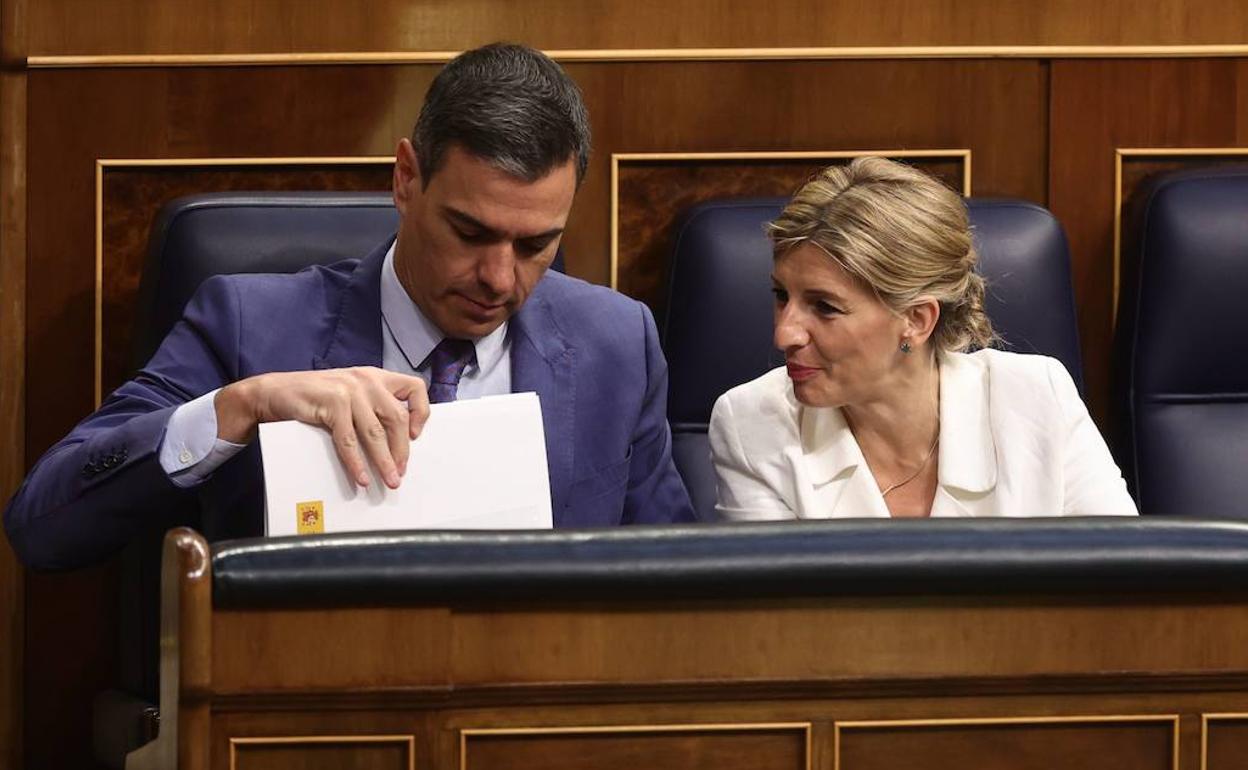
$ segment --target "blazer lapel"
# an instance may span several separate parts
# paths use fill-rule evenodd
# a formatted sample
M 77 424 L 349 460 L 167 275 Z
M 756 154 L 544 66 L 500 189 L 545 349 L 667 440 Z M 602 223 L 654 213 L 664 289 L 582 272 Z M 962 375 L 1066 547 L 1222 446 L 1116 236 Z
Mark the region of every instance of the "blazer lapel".
M 334 330 L 324 355 L 314 358 L 312 364 L 313 369 L 327 369 L 357 366 L 382 366 L 383 350 L 381 330 L 380 279 L 385 256 L 393 241 L 393 237 L 360 261 L 342 292 Z
M 575 368 L 575 352 L 555 322 L 553 311 L 539 285 L 510 323 L 509 333 L 513 335 L 511 352 L 512 392 L 537 392 L 540 401 L 547 452 L 554 524 L 558 526 L 566 504 L 574 467 L 574 423 L 576 411 Z
M 803 408 L 801 417 L 802 465 L 810 483 L 798 483 L 798 489 L 808 491 L 811 499 L 801 501 L 799 513 L 804 518 L 888 517 L 888 511 L 876 489 L 868 466 L 839 408 Z
M 989 416 L 987 369 L 976 357 L 950 352 L 940 357 L 940 435 L 938 487 L 932 510 L 932 517 L 990 515 L 989 508 L 997 481 L 997 465 L 995 448 Z

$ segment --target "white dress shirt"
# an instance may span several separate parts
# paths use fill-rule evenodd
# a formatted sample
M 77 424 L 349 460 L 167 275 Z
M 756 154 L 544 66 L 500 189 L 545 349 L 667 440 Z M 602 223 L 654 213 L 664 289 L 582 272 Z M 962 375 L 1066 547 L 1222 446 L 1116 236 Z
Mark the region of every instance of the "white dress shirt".
M 939 356 L 940 422 L 937 489 L 930 514 L 934 517 L 1015 517 L 1137 514 L 1122 477 L 1063 364 L 1049 357 L 983 350 L 968 354 L 952 353 Z M 725 393 L 714 405 L 709 434 L 718 487 L 717 511 L 725 518 L 739 520 L 890 516 L 885 500 L 839 407 L 809 408 L 797 403 L 786 369 L 779 368 Z
M 214 470 L 246 446 L 218 439 L 214 399 L 219 390 L 214 390 L 181 406 L 171 415 L 159 452 L 161 466 L 176 485 L 185 487 L 197 484 L 208 478 Z M 430 376 L 430 364 L 425 360 L 445 336 L 419 309 L 401 285 L 394 267 L 395 248 L 392 244 L 384 259 L 380 283 L 381 325 L 384 370 L 418 375 L 428 383 Z M 473 340 L 477 359 L 463 373 L 457 391 L 457 399 L 506 394 L 511 391 L 511 341 L 507 333 L 508 325 L 505 321 L 492 334 Z

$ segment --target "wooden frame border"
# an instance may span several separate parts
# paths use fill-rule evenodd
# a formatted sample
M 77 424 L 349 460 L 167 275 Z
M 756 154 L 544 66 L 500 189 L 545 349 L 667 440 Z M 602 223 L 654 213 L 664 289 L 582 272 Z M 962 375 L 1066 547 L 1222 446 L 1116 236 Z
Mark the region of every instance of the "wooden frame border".
M 1113 267 L 1112 326 L 1116 329 L 1121 289 L 1121 267 L 1123 196 L 1123 165 L 1128 159 L 1147 157 L 1243 157 L 1248 161 L 1248 147 L 1122 148 L 1115 148 L 1114 161 L 1114 226 L 1112 263 Z
M 557 61 L 606 63 L 617 62 L 734 61 L 866 59 L 1127 58 L 1176 58 L 1239 57 L 1248 56 L 1248 44 L 1222 44 L 1218 45 L 1132 45 L 1084 46 L 1078 45 L 990 46 L 847 46 L 825 47 L 759 47 L 620 49 L 552 49 L 544 52 Z M 180 67 L 396 64 L 445 64 L 461 51 L 341 51 L 322 52 L 193 54 L 34 55 L 23 59 L 28 68 Z
M 116 169 L 147 168 L 228 167 L 345 165 L 394 164 L 394 156 L 292 156 L 288 157 L 183 158 L 157 159 L 97 159 L 95 169 L 95 269 L 94 312 L 94 404 L 97 409 L 102 402 L 103 309 L 103 185 L 105 170 Z
M 759 732 L 803 731 L 804 736 L 805 770 L 812 770 L 812 742 L 813 722 L 796 722 L 758 723 L 659 724 L 530 727 L 514 728 L 460 728 L 459 733 L 459 770 L 467 770 L 467 741 L 470 736 L 540 735 L 636 734 L 647 733 L 745 732 L 751 731 Z
M 1208 770 L 1207 760 L 1209 723 L 1213 721 L 1248 721 L 1248 713 L 1201 713 L 1200 762 L 1199 766 L 1200 770 Z
M 1180 714 L 1164 714 L 1160 715 L 1114 715 L 958 718 L 848 721 L 836 721 L 833 726 L 833 770 L 841 770 L 841 733 L 843 729 L 881 729 L 913 727 L 929 727 L 934 728 L 964 726 L 1072 724 L 1131 723 L 1168 722 L 1172 723 L 1172 751 L 1171 764 L 1172 770 L 1180 770 Z
M 619 249 L 619 178 L 621 165 L 632 163 L 676 163 L 686 161 L 738 161 L 761 160 L 837 160 L 868 156 L 892 158 L 940 158 L 959 159 L 963 163 L 962 194 L 970 197 L 972 186 L 972 151 L 968 149 L 952 149 L 876 150 L 785 151 L 697 152 L 612 153 L 610 160 L 610 253 L 609 284 L 612 289 L 618 289 Z
M 236 770 L 237 751 L 240 745 L 253 745 L 257 746 L 274 745 L 375 743 L 385 743 L 406 744 L 408 761 L 406 770 L 415 770 L 416 737 L 413 733 L 408 735 L 371 735 L 307 736 L 233 737 L 229 738 L 229 770 Z

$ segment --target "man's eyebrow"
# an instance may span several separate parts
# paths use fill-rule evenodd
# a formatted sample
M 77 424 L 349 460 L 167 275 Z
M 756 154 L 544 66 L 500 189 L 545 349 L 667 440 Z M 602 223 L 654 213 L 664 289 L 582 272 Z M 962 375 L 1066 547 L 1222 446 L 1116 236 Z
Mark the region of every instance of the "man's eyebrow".
M 501 239 L 504 234 L 489 226 L 468 214 L 450 206 L 443 206 L 443 212 L 447 217 L 452 219 L 462 226 L 479 231 L 482 236 Z M 563 233 L 565 228 L 557 227 L 539 233 L 523 236 L 517 240 L 535 240 L 545 238 L 552 238 Z

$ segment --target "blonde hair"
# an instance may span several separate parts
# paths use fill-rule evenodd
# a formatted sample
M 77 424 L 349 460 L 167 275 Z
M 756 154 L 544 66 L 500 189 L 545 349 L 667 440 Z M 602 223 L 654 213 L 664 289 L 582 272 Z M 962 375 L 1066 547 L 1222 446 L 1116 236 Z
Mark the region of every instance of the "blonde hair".
M 958 351 L 990 345 L 996 337 L 984 309 L 985 282 L 974 270 L 978 257 L 973 245 L 966 207 L 961 197 L 939 181 L 911 167 L 879 157 L 861 157 L 844 166 L 829 166 L 805 184 L 768 228 L 777 259 L 803 243 L 814 243 L 849 273 L 870 287 L 881 301 L 895 313 L 901 313 L 926 296 L 939 301 L 940 313 L 932 338 L 937 350 Z

